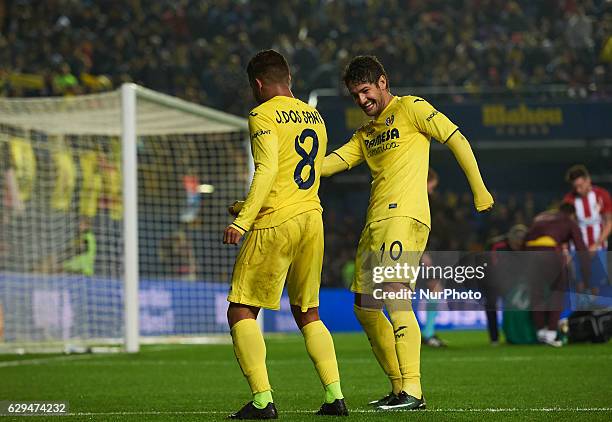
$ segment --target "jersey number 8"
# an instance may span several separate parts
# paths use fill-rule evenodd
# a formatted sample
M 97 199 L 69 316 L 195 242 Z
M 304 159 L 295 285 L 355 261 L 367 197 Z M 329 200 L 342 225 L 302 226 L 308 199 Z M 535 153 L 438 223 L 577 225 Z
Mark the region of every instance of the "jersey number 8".
M 295 150 L 302 159 L 298 163 L 294 172 L 294 180 L 299 189 L 307 190 L 315 183 L 315 159 L 317 155 L 319 144 L 317 133 L 313 129 L 307 128 L 302 131 L 302 133 L 295 138 Z M 312 138 L 312 148 L 310 152 L 308 152 L 300 145 L 303 144 L 307 138 Z M 310 166 L 310 171 L 307 180 L 302 180 L 302 172 L 305 166 Z

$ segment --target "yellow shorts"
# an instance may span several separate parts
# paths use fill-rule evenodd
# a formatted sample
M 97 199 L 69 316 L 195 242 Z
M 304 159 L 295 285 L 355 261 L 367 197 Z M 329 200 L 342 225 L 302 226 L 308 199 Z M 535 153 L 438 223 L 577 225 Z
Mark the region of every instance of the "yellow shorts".
M 236 259 L 228 301 L 230 302 L 276 310 L 280 309 L 280 301 L 285 280 L 291 305 L 299 306 L 304 313 L 308 308 L 318 307 L 324 246 L 322 215 L 319 210 L 312 210 L 298 215 L 275 227 L 253 230 L 248 233 Z
M 426 246 L 430 230 L 425 224 L 409 217 L 394 217 L 370 223 L 363 230 L 359 241 L 355 265 L 355 275 L 351 287 L 351 291 L 362 294 L 372 294 L 377 285 L 383 282 L 396 282 L 409 283 L 412 287 L 416 281 L 411 275 L 418 270 L 420 259 Z M 407 269 L 406 266 L 413 268 L 414 270 Z

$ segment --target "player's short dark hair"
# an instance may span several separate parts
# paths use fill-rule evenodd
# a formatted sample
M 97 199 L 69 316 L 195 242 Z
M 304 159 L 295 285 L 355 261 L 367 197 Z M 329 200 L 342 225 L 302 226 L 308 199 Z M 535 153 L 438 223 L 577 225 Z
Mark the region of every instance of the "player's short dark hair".
M 574 215 L 576 211 L 574 205 L 570 203 L 564 202 L 559 205 L 559 211 L 567 215 Z
M 572 182 L 577 179 L 581 177 L 585 177 L 585 178 L 590 176 L 588 171 L 586 167 L 582 164 L 578 164 L 571 167 L 567 170 L 566 175 L 566 181 L 571 183 Z
M 346 86 L 354 84 L 369 83 L 374 84 L 378 82 L 380 76 L 384 76 L 388 80 L 389 79 L 385 70 L 381 62 L 374 56 L 355 56 L 348 64 L 345 68 L 343 75 L 343 80 Z
M 289 74 L 290 76 L 289 66 L 284 56 L 276 51 L 271 49 L 261 51 L 254 55 L 250 60 L 246 69 L 250 82 L 253 83 L 256 78 L 271 83 L 284 83 L 289 84 Z

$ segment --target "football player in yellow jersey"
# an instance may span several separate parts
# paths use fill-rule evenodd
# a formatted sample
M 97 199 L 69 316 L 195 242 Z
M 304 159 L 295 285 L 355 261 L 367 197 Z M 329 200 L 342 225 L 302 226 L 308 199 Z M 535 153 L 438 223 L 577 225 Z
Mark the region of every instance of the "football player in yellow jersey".
M 467 177 L 474 196 L 475 207 L 479 211 L 489 210 L 494 202 L 483 182 L 473 153 L 466 139 L 451 121 L 422 98 L 410 96 L 398 97 L 390 94 L 388 77 L 381 63 L 374 56 L 358 56 L 351 60 L 344 71 L 344 81 L 355 102 L 372 120 L 357 130 L 349 141 L 326 157 L 323 168 L 323 177 L 349 169 L 365 161 L 369 167 L 373 178 L 366 223 L 360 238 L 356 259 L 356 270 L 351 289 L 355 294 L 354 312 L 367 335 L 376 358 L 391 381 L 392 392 L 381 399 L 369 403 L 383 410 L 409 410 L 426 408 L 420 381 L 420 330 L 410 302 L 410 291 L 414 290 L 414 280 L 410 271 L 394 271 L 396 264 L 418 267 L 420 258 L 425 249 L 430 229 L 430 216 L 427 191 L 430 139 L 434 138 L 450 148 Z M 391 321 L 381 311 L 385 306 Z
M 323 255 L 323 236 L 322 209 L 318 195 L 322 165 L 326 153 L 327 137 L 324 121 L 315 109 L 293 97 L 290 87 L 290 74 L 288 64 L 282 55 L 272 50 L 266 50 L 255 55 L 248 64 L 247 71 L 254 96 L 259 105 L 249 113 L 249 126 L 255 169 L 254 176 L 246 199 L 239 208 L 231 208 L 238 216 L 224 231 L 224 244 L 236 244 L 247 233 L 235 263 L 229 296 L 228 318 L 236 357 L 253 393 L 253 400 L 229 417 L 235 419 L 277 419 L 266 367 L 266 350 L 264 340 L 256 320 L 260 308 L 279 309 L 283 286 L 286 280 L 292 313 L 304 337 L 307 351 L 314 364 L 325 390 L 325 402 L 316 414 L 343 416 L 348 415 L 341 390 L 333 340 L 328 330 L 319 318 L 318 301 Z

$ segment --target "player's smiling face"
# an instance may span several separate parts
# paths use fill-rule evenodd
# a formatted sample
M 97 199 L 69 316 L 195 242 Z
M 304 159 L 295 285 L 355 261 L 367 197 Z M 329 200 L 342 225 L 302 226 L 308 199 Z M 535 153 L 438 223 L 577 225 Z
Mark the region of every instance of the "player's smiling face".
M 378 117 L 387 105 L 389 101 L 390 95 L 388 91 L 386 78 L 382 75 L 377 83 L 350 83 L 347 88 L 352 96 L 355 103 L 363 110 L 365 114 L 371 117 Z

